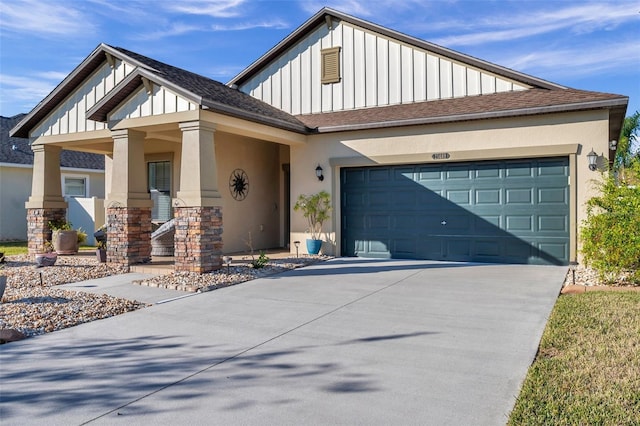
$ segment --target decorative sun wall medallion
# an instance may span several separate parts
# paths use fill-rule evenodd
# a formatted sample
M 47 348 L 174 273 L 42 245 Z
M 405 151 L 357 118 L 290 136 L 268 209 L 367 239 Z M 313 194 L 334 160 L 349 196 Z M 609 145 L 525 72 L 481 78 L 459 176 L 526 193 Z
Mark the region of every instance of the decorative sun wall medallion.
M 241 169 L 235 169 L 231 174 L 229 182 L 229 186 L 231 194 L 235 200 L 240 201 L 244 200 L 248 194 L 249 188 L 249 182 L 248 177 L 245 171 Z

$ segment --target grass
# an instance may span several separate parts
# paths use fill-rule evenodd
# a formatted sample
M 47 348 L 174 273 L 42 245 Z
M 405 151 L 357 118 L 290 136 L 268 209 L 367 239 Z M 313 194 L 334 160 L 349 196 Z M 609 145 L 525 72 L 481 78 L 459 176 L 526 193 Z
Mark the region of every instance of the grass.
M 536 360 L 530 368 L 508 423 L 514 425 L 640 425 L 640 292 L 619 292 L 590 292 L 574 295 L 563 295 L 558 299 L 544 333 Z
M 27 241 L 22 241 L 20 242 L 0 242 L 0 252 L 4 253 L 5 256 L 11 255 L 26 254 L 27 252 Z

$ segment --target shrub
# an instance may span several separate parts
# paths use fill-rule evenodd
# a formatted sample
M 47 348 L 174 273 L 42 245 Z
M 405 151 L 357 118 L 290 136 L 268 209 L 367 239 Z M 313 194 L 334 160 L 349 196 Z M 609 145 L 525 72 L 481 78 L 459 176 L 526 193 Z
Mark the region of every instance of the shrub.
M 259 256 L 258 259 L 253 260 L 252 263 L 253 268 L 258 269 L 265 267 L 268 263 L 270 259 L 267 257 L 265 252 L 261 251 Z
M 618 175 L 619 181 L 614 175 L 610 175 L 600 184 L 601 194 L 587 201 L 587 217 L 581 229 L 582 249 L 585 263 L 595 269 L 603 281 L 611 283 L 622 273 L 629 273 L 628 280 L 633 283 L 640 284 L 640 161 L 633 161 L 624 172 Z

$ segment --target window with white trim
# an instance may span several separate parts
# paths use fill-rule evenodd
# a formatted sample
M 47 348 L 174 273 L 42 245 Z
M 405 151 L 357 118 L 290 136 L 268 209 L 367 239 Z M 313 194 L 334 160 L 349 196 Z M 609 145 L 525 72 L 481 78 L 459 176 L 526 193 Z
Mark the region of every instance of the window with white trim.
M 83 198 L 87 196 L 87 186 L 88 178 L 84 176 L 63 176 L 63 196 L 66 196 L 79 198 Z
M 152 221 L 163 222 L 169 221 L 172 217 L 171 198 L 171 161 L 148 162 L 148 183 L 152 201 L 154 202 L 152 209 Z

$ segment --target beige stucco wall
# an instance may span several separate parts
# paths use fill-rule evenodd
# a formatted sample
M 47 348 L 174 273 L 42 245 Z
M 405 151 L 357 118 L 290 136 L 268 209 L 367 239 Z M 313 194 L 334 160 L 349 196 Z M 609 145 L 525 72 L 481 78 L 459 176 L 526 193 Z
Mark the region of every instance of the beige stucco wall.
M 333 210 L 332 220 L 325 224 L 326 240 L 332 243 L 323 245 L 323 252 L 340 254 L 339 238 L 340 224 L 340 167 L 433 162 L 432 154 L 446 152 L 451 155 L 447 162 L 513 158 L 527 158 L 551 156 L 568 156 L 570 160 L 570 176 L 576 183 L 570 188 L 571 200 L 571 221 L 572 231 L 571 258 L 576 257 L 577 227 L 585 218 L 584 204 L 596 192 L 592 181 L 599 178 L 600 174 L 589 170 L 586 155 L 593 149 L 602 156 L 600 163 L 604 166 L 608 152 L 608 112 L 604 110 L 582 112 L 552 114 L 509 119 L 499 119 L 397 128 L 324 134 L 311 136 L 306 146 L 295 146 L 291 148 L 291 196 L 294 201 L 300 193 L 310 194 L 324 189 L 332 194 Z M 304 241 L 307 237 L 305 231 L 306 223 L 301 214 L 292 211 L 291 240 Z M 320 183 L 316 177 L 314 170 L 319 163 L 324 169 L 325 180 Z
M 254 249 L 258 250 L 280 246 L 280 211 L 281 207 L 280 188 L 281 171 L 280 166 L 280 146 L 277 144 L 216 132 L 215 137 L 216 159 L 217 157 L 219 191 L 223 199 L 223 240 L 225 253 L 230 253 L 249 250 L 245 242 L 251 233 Z M 229 189 L 229 179 L 233 171 L 239 168 L 245 171 L 249 180 L 249 190 L 246 198 L 241 201 L 234 200 Z
M 0 166 L 0 240 L 26 240 L 27 232 L 26 214 L 25 203 L 29 197 L 31 191 L 32 169 L 6 166 Z
M 246 242 L 251 231 L 252 242 L 257 256 L 258 250 L 283 246 L 285 239 L 282 232 L 285 213 L 281 208 L 284 204 L 283 193 L 284 189 L 282 164 L 287 163 L 289 152 L 288 147 L 277 144 L 216 131 L 214 137 L 218 184 L 223 206 L 223 253 L 245 252 L 249 250 Z M 172 161 L 172 198 L 180 191 L 181 143 L 152 139 L 146 139 L 145 144 L 144 164 L 154 161 Z M 249 179 L 249 189 L 247 197 L 240 202 L 232 198 L 229 186 L 229 179 L 233 171 L 239 168 L 246 172 Z M 106 156 L 107 187 L 109 187 L 110 178 L 113 168 L 113 163 L 110 156 Z
M 25 202 L 30 198 L 33 172 L 32 167 L 21 167 L 2 165 L 0 169 L 0 241 L 7 240 L 16 240 L 25 241 L 27 237 L 27 226 Z M 105 173 L 81 169 L 62 169 L 62 175 L 87 177 L 89 182 L 89 197 L 104 198 Z

